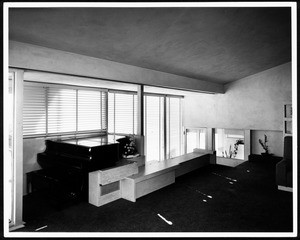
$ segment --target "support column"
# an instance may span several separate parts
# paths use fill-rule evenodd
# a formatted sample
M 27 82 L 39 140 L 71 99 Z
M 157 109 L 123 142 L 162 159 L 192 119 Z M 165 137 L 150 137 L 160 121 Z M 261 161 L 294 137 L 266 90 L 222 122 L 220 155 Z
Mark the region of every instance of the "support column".
M 168 149 L 167 142 L 167 126 L 168 128 L 169 124 L 167 124 L 167 101 L 166 96 L 164 96 L 163 105 L 164 103 L 163 108 L 163 113 L 164 119 L 163 117 L 164 121 L 163 126 L 164 132 L 163 130 L 164 135 L 163 139 L 164 143 L 163 142 L 164 146 L 164 160 L 166 160 L 168 158 L 167 153 Z
M 138 101 L 137 108 L 138 106 L 137 113 L 137 131 L 136 142 L 137 148 L 140 154 L 140 155 L 144 155 L 144 85 L 138 85 L 137 94 L 137 103 Z
M 207 150 L 210 150 L 211 151 L 210 158 L 210 164 L 216 164 L 216 160 L 215 145 L 215 128 L 207 128 Z
M 216 150 L 213 148 L 215 148 L 214 144 L 215 146 L 214 141 L 215 129 L 213 128 L 207 128 L 207 150 L 212 150 L 212 151 Z

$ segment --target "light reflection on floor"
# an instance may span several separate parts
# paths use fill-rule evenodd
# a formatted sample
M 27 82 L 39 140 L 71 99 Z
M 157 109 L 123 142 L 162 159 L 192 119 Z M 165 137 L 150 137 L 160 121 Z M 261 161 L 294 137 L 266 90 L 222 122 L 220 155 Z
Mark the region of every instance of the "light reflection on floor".
M 237 179 L 230 178 L 226 176 L 221 175 L 214 172 L 211 173 L 217 176 L 221 177 L 234 182 L 237 182 Z

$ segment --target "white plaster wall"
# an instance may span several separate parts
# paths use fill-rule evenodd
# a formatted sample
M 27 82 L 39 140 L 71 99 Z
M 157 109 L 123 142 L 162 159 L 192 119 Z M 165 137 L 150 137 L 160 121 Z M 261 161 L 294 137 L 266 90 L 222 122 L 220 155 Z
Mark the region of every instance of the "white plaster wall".
M 291 63 L 287 63 L 279 66 L 242 79 L 229 84 L 225 85 L 225 94 L 192 94 L 186 97 L 184 103 L 184 114 L 183 121 L 185 126 L 194 127 L 207 127 L 218 128 L 241 129 L 269 130 L 276 131 L 283 131 L 283 103 L 288 102 L 292 100 L 291 71 Z
M 258 139 L 263 137 L 265 132 L 268 136 L 270 141 L 270 152 L 277 156 L 282 156 L 283 146 L 283 139 L 282 135 L 283 127 L 283 102 L 292 102 L 291 62 L 276 67 L 234 82 L 225 86 L 226 91 L 225 94 L 192 94 L 185 97 L 184 104 L 184 111 L 183 122 L 184 126 L 193 127 L 203 127 L 235 129 L 250 129 L 256 131 L 251 131 L 252 135 L 252 153 L 260 155 L 261 151 Z

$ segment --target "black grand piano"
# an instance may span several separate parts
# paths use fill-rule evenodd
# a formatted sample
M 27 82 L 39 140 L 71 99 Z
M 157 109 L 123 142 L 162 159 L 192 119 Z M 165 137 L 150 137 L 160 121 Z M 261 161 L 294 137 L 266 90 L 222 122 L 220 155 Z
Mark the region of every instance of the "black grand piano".
M 119 159 L 119 143 L 114 141 L 108 141 L 108 136 L 104 136 L 100 137 L 96 137 L 80 139 L 58 140 L 45 140 L 46 147 L 45 151 L 37 154 L 37 161 L 42 169 L 30 173 L 30 180 L 33 191 L 44 189 L 46 191 L 57 200 L 60 201 L 68 198 L 86 200 L 88 199 L 88 173 L 94 171 L 111 167 L 115 165 Z

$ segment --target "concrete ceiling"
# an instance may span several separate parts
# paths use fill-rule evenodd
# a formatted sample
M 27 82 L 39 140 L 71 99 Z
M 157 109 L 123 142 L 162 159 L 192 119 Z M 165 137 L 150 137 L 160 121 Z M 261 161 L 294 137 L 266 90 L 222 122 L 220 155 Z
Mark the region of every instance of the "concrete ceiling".
M 146 68 L 175 74 L 192 78 L 220 83 L 224 84 L 291 61 L 291 20 L 289 8 L 205 8 L 200 8 L 25 8 L 13 8 L 9 10 L 9 39 L 13 40 L 80 54 Z

